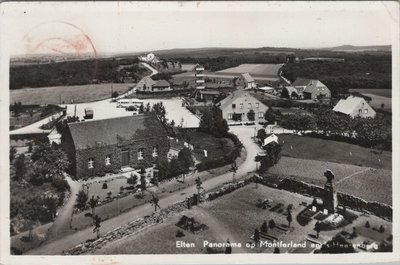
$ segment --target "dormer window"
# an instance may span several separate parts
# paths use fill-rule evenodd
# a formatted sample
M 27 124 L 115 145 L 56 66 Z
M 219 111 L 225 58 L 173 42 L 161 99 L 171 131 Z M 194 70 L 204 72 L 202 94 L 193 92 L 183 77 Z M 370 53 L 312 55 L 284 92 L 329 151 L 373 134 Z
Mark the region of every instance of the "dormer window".
M 107 155 L 105 159 L 105 165 L 107 166 L 111 165 L 111 155 Z
M 153 157 L 157 157 L 158 155 L 158 148 L 159 147 L 155 146 L 154 145 L 152 155 Z
M 91 157 L 88 161 L 88 169 L 93 169 L 94 167 L 94 159 L 92 158 Z

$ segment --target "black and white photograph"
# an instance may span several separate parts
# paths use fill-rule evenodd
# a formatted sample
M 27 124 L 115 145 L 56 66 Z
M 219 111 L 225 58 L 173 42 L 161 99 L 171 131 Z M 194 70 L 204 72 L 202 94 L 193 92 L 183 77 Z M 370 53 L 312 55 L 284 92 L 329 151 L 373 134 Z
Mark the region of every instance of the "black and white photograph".
M 399 261 L 399 102 L 399 3 L 394 1 L 260 2 L 5 2 L 0 5 L 1 89 L 1 196 L 1 264 L 65 264 L 75 257 L 74 264 L 199 263 L 254 263 L 357 262 Z

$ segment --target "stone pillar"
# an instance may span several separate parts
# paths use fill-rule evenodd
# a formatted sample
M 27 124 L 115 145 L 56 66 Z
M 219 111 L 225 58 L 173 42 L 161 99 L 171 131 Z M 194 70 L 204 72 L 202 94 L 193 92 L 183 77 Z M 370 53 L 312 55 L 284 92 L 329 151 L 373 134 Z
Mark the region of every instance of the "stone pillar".
M 329 170 L 327 170 L 324 174 L 324 175 L 327 179 L 327 181 L 324 187 L 325 193 L 325 197 L 324 195 L 323 202 L 324 208 L 328 210 L 329 213 L 335 213 L 338 205 L 337 194 L 335 190 L 334 184 L 333 179 L 334 181 L 334 174 Z

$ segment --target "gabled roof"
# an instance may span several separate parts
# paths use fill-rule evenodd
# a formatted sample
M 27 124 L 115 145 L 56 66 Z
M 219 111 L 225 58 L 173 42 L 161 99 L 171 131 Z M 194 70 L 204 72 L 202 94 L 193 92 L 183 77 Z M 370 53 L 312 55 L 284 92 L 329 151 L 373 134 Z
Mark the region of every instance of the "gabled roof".
M 94 120 L 82 122 L 69 123 L 68 125 L 70 133 L 76 149 L 84 149 L 101 145 L 114 145 L 118 143 L 118 139 L 125 140 L 131 139 L 135 141 L 160 136 L 166 136 L 167 132 L 159 120 L 152 114 L 146 114 L 144 115 L 130 116 L 99 120 Z
M 337 103 L 333 109 L 333 111 L 340 112 L 348 115 L 354 112 L 355 109 L 362 103 L 367 104 L 367 103 L 364 99 L 364 98 L 352 96 L 350 96 L 346 99 L 342 99 Z
M 309 85 L 310 81 L 313 81 L 310 79 L 298 78 L 290 85 L 293 86 L 305 86 Z
M 144 76 L 146 77 L 143 77 L 140 81 L 138 85 L 139 86 L 144 83 L 147 87 L 149 87 L 155 84 L 157 82 L 155 81 L 149 76 Z
M 278 138 L 275 134 L 271 134 L 271 135 L 265 138 L 264 141 L 263 146 L 267 145 L 273 142 L 277 143 L 278 145 L 279 141 L 278 143 Z
M 295 87 L 291 86 L 284 87 L 287 89 L 287 90 L 290 97 L 292 93 L 296 93 L 297 95 L 301 94 L 299 92 Z
M 242 73 L 241 75 L 244 79 L 246 82 L 253 82 L 255 81 L 253 77 L 248 73 Z
M 217 105 L 220 109 L 224 109 L 226 107 L 230 105 L 237 99 L 243 97 L 250 97 L 254 98 L 248 91 L 244 90 L 237 90 L 233 92 L 225 98 L 220 101 Z M 263 104 L 261 101 L 260 104 Z
M 158 82 L 153 85 L 153 87 L 168 87 L 170 86 L 169 82 L 168 82 L 165 80 L 159 80 Z
M 323 83 L 318 80 L 310 80 L 309 85 L 305 88 L 303 92 L 306 92 L 311 93 L 316 90 L 320 89 L 325 92 L 329 90 Z

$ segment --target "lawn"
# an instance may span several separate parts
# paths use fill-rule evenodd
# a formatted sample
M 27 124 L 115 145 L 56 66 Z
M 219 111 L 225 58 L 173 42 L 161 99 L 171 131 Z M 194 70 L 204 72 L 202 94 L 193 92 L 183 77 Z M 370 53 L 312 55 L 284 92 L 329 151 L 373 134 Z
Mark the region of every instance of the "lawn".
M 380 168 L 390 170 L 392 170 L 392 153 L 387 151 L 379 152 L 375 150 L 347 143 L 310 137 L 291 135 L 279 135 L 279 140 L 283 147 L 282 155 L 295 158 L 326 161 L 360 166 L 365 167 Z
M 151 226 L 139 232 L 106 245 L 96 250 L 93 254 L 187 254 L 192 253 L 205 254 L 206 250 L 203 246 L 203 241 L 223 243 L 229 238 L 231 243 L 242 243 L 242 248 L 233 248 L 233 253 L 272 253 L 274 249 L 266 247 L 250 248 L 245 247 L 245 242 L 253 242 L 249 237 L 254 233 L 254 229 L 260 227 L 264 221 L 273 219 L 277 225 L 285 228 L 287 224 L 286 216 L 278 212 L 256 207 L 257 199 L 268 199 L 272 200 L 271 206 L 282 204 L 285 210 L 288 204 L 293 204 L 293 217 L 304 209 L 302 202 L 307 204 L 311 203 L 312 199 L 301 195 L 260 185 L 256 188 L 251 184 L 219 198 L 184 211 L 167 219 L 161 224 Z M 303 242 L 311 235 L 315 235 L 314 226 L 316 220 L 312 220 L 308 225 L 302 226 L 297 223 L 296 218 L 292 220 L 290 231 L 286 233 L 277 228 L 269 228 L 267 234 L 278 238 L 278 242 L 286 243 L 290 242 L 299 243 Z M 175 225 L 183 214 L 192 218 L 208 226 L 208 230 L 195 235 L 179 228 Z M 350 225 L 343 228 L 350 231 L 353 226 L 360 227 L 368 220 L 374 226 L 382 224 L 386 229 L 385 236 L 390 234 L 392 224 L 374 216 L 361 216 Z M 285 247 L 280 248 L 280 252 L 299 253 L 309 253 L 314 249 L 307 243 L 305 249 Z M 331 239 L 339 230 L 321 231 L 318 241 L 323 242 Z M 175 248 L 178 240 L 196 244 L 194 248 Z M 176 234 L 178 230 L 183 231 L 185 236 L 177 238 Z M 358 243 L 365 237 L 357 237 L 353 242 Z M 364 232 L 360 230 L 360 234 L 364 234 Z
M 282 64 L 242 64 L 238 66 L 226 69 L 217 72 L 220 73 L 235 73 L 233 74 L 250 73 L 251 75 L 260 76 L 277 76 L 280 68 L 284 65 Z
M 111 91 L 115 91 L 121 94 L 129 90 L 129 88 L 133 84 L 93 84 L 92 85 L 64 86 L 32 88 L 27 88 L 14 90 L 10 90 L 10 102 L 20 102 L 24 105 L 39 104 L 61 104 L 64 102 L 65 104 L 76 103 L 89 102 L 104 99 L 111 97 Z
M 267 171 L 272 174 L 291 178 L 320 186 L 324 185 L 327 179 L 322 175 L 328 168 L 334 173 L 337 186 L 337 190 L 346 193 L 362 198 L 368 201 L 377 201 L 391 205 L 392 203 L 392 186 L 391 171 L 380 169 L 374 169 L 345 164 L 314 160 L 303 159 L 287 157 L 282 157 L 279 162 Z
M 232 140 L 228 138 L 217 138 L 209 134 L 201 132 L 193 131 L 187 133 L 187 137 L 191 137 L 189 142 L 194 146 L 193 152 L 196 160 L 203 162 L 209 160 L 213 160 L 221 157 L 225 155 L 230 153 L 234 148 L 234 144 Z M 204 156 L 204 150 L 207 150 L 207 157 Z

